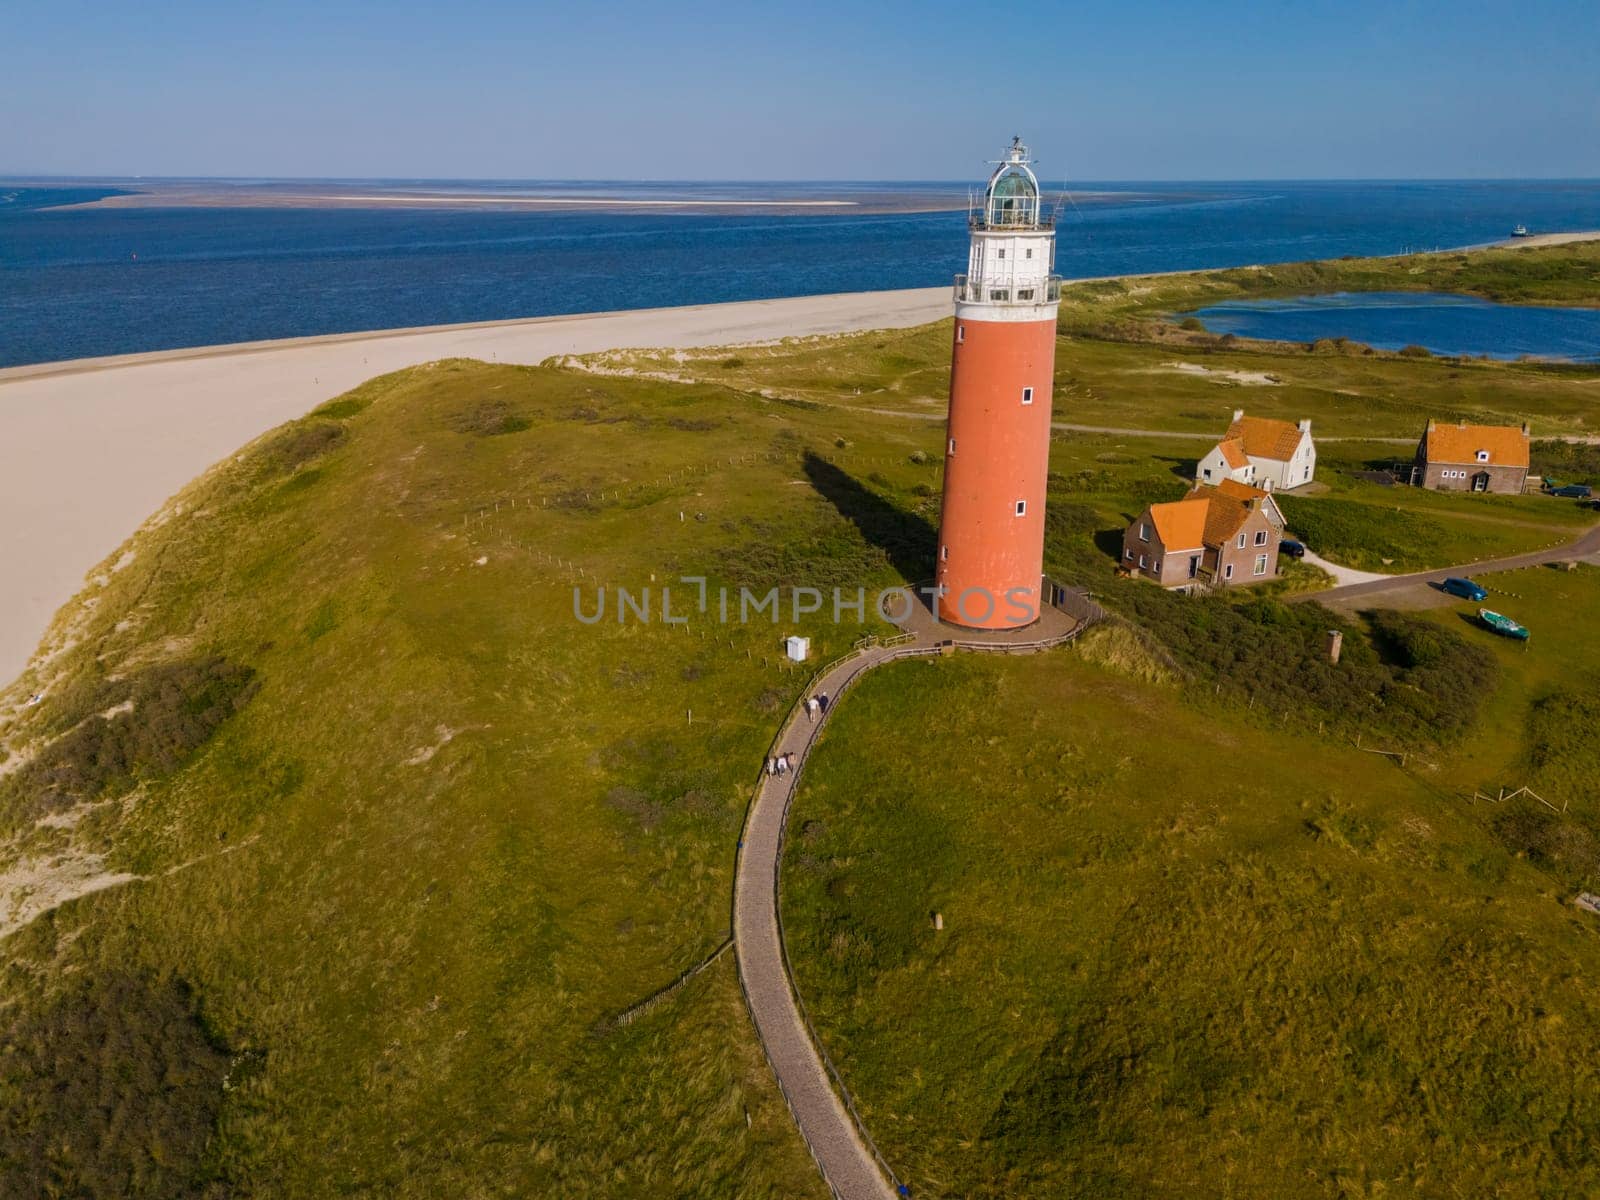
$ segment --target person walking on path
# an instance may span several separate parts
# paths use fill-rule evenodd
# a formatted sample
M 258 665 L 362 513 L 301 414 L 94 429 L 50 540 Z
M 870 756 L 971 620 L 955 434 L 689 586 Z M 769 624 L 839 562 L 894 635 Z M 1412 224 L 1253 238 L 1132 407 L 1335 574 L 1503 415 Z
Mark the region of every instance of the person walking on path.
M 818 707 L 820 712 L 824 714 L 826 713 L 829 701 L 828 697 L 826 693 L 819 693 L 814 702 Z
M 804 707 L 809 721 L 813 723 L 815 722 L 819 708 L 819 701 L 814 697 L 808 697 L 804 703 Z

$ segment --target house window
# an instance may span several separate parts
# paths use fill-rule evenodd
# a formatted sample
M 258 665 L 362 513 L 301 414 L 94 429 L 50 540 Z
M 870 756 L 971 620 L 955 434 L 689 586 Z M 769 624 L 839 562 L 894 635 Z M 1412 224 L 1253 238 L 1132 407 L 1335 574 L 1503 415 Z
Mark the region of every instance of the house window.
M 1476 458 L 1479 463 L 1488 463 L 1490 455 L 1488 451 L 1483 449 L 1477 450 Z
M 1125 547 L 1125 551 L 1124 554 L 1125 560 L 1131 561 L 1134 557 L 1133 549 Z
M 950 438 L 948 445 L 948 454 L 952 456 L 956 453 L 956 442 L 954 438 Z
M 1161 559 L 1156 559 L 1153 564 L 1152 570 L 1159 575 L 1161 571 Z
M 958 344 L 964 342 L 964 325 L 958 324 L 956 328 L 956 340 Z
M 1022 397 L 1021 401 L 1023 405 L 1030 405 L 1033 403 L 1034 391 L 1033 387 L 1024 387 L 1022 390 Z
M 1264 530 L 1260 530 L 1255 533 L 1254 542 L 1255 546 L 1263 546 L 1267 544 L 1267 532 Z
M 1149 527 L 1147 523 L 1141 523 L 1139 537 L 1141 541 L 1148 542 L 1149 540 Z
M 1206 479 L 1210 479 L 1212 474 L 1211 468 L 1203 468 L 1203 477 Z
M 1139 568 L 1142 570 L 1146 568 L 1146 556 L 1142 554 L 1139 557 L 1138 562 Z
M 1231 580 L 1233 572 L 1233 564 L 1229 563 L 1224 567 L 1224 579 L 1228 579 Z
M 1017 500 L 1015 506 L 1015 515 L 1019 517 L 1026 515 L 1026 504 L 1025 500 Z
M 1241 549 L 1245 547 L 1246 543 L 1246 535 L 1242 532 L 1238 535 L 1237 542 L 1237 547 Z
M 1256 556 L 1254 567 L 1254 575 L 1259 576 L 1265 575 L 1267 571 L 1268 558 L 1268 554 L 1260 554 Z

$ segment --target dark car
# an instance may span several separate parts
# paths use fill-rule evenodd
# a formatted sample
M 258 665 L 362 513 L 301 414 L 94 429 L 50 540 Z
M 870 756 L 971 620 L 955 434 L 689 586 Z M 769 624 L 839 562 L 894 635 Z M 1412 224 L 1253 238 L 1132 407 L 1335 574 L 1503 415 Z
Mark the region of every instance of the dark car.
M 1589 486 L 1580 484 L 1571 484 L 1551 489 L 1549 494 L 1556 497 L 1580 499 L 1589 499 L 1592 494 L 1592 490 Z
M 1280 554 L 1296 559 L 1302 559 L 1306 552 L 1306 546 L 1297 540 L 1285 538 L 1280 541 L 1279 550 Z
M 1441 591 L 1475 602 L 1484 600 L 1487 596 L 1487 590 L 1469 579 L 1457 577 L 1450 577 L 1441 582 Z

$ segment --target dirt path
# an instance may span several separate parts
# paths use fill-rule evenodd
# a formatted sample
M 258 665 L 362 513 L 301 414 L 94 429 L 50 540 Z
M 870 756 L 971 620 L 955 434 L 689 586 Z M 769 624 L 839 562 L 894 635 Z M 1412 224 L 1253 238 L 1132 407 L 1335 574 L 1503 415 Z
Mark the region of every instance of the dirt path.
M 881 1200 L 894 1196 L 901 1185 L 860 1122 L 841 1080 L 815 1034 L 794 984 L 783 933 L 779 901 L 780 871 L 787 818 L 803 769 L 827 721 L 856 680 L 881 663 L 939 653 L 939 642 L 952 636 L 947 630 L 921 632 L 898 644 L 873 646 L 833 664 L 814 677 L 804 694 L 829 696 L 828 710 L 813 720 L 798 706 L 781 728 L 770 753 L 794 755 L 795 768 L 784 776 L 764 776 L 748 813 L 740 844 L 735 880 L 733 937 L 741 984 L 761 1043 L 802 1136 L 834 1196 L 844 1200 Z M 1044 641 L 955 642 L 964 648 L 1030 653 L 1069 640 L 1085 626 L 1077 625 Z

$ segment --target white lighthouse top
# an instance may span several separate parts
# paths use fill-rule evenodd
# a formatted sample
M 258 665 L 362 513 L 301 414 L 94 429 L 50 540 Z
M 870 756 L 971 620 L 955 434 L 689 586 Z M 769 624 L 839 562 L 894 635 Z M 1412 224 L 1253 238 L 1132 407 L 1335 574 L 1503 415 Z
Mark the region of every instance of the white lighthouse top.
M 1053 319 L 1059 300 L 1061 279 L 1053 274 L 1055 243 L 1054 217 L 1041 206 L 1039 187 L 1026 146 L 1015 137 L 1005 155 L 997 164 L 986 187 L 981 208 L 975 204 L 969 214 L 971 234 L 967 273 L 955 277 L 957 318 L 990 321 L 1032 321 Z
M 972 225 L 984 228 L 1036 228 L 1048 223 L 1042 215 L 1038 181 L 1032 169 L 1028 148 L 1015 136 L 1003 158 L 999 160 L 986 188 L 982 212 L 972 214 Z

